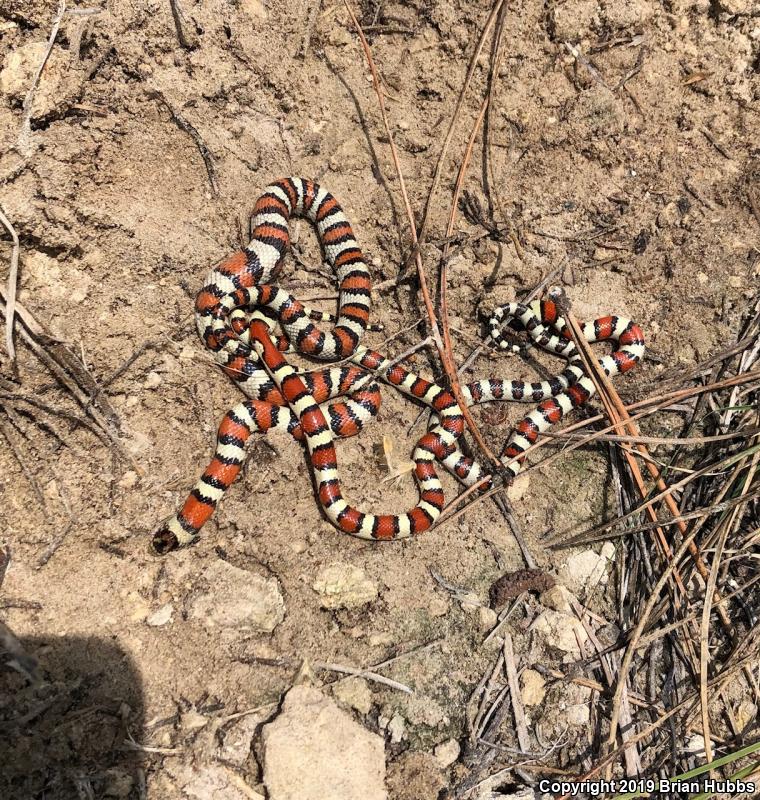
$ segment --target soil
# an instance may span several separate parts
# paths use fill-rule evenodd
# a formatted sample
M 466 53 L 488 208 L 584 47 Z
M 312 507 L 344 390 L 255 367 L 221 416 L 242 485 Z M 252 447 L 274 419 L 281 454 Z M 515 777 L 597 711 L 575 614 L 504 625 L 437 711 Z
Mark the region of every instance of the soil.
M 99 731 L 116 741 L 120 724 L 137 743 L 157 750 L 139 753 L 148 796 L 179 797 L 165 780 L 165 762 L 193 762 L 193 738 L 176 720 L 190 708 L 211 718 L 279 702 L 304 660 L 365 667 L 408 652 L 383 673 L 414 688 L 413 696 L 371 682 L 372 710 L 360 719 L 377 732 L 399 713 L 407 729 L 386 751 L 396 775 L 391 800 L 408 796 L 398 773 L 412 752 L 466 736 L 466 702 L 495 657 L 483 640 L 489 589 L 498 576 L 526 565 L 500 510 L 488 501 L 416 540 L 382 546 L 338 534 L 319 513 L 303 448 L 285 436 L 253 443 L 247 467 L 193 547 L 159 559 L 147 547 L 156 524 L 176 509 L 211 455 L 218 421 L 242 396 L 206 354 L 192 323 L 193 298 L 209 268 L 244 242 L 251 206 L 271 179 L 290 174 L 318 179 L 342 202 L 378 284 L 400 275 L 410 235 L 388 144 L 365 61 L 343 3 L 243 0 L 181 3 L 187 48 L 180 44 L 169 0 L 71 3 L 37 88 L 26 149 L 17 147 L 24 101 L 58 9 L 51 0 L 0 0 L 0 203 L 20 238 L 19 302 L 82 360 L 118 417 L 121 451 L 85 427 L 28 405 L 0 418 L 44 497 L 45 508 L 6 441 L 0 449 L 0 536 L 14 557 L 0 595 L 2 618 L 59 684 L 70 687 L 61 715 L 78 708 L 80 741 L 47 753 L 50 764 L 76 754 L 89 777 L 131 762 L 132 753 L 99 762 Z M 520 247 L 459 213 L 457 250 L 448 268 L 450 317 L 456 359 L 461 364 L 484 334 L 483 311 L 525 294 L 555 270 L 581 320 L 613 312 L 635 318 L 647 335 L 648 359 L 616 384 L 625 401 L 642 397 L 663 374 L 692 365 L 730 343 L 760 274 L 760 221 L 748 198 L 760 164 L 760 19 L 751 0 L 580 0 L 563 4 L 521 0 L 507 12 L 503 49 L 489 120 L 490 170 L 484 170 L 482 138 L 477 142 L 464 188 L 500 231 L 514 230 Z M 414 1 L 361 6 L 412 205 L 421 214 L 444 136 L 490 3 Z M 513 512 L 540 567 L 555 575 L 572 551 L 546 550 L 544 535 L 595 525 L 612 504 L 605 450 L 583 449 L 532 471 Z M 378 451 L 389 436 L 399 457 L 406 457 L 425 428 L 414 405 L 386 386 L 380 418 L 361 435 L 338 446 L 346 494 L 366 510 L 402 511 L 417 497 L 411 474 L 391 483 Z M 219 560 L 278 582 L 287 613 L 271 634 L 211 630 L 188 612 L 210 565 Z M 486 49 L 463 106 L 431 214 L 423 255 L 431 276 L 438 262 L 454 181 L 488 79 Z M 422 302 L 413 283 L 373 291 L 373 319 L 385 327 L 364 340 L 395 356 L 424 338 Z M 321 569 L 338 561 L 359 566 L 379 588 L 378 599 L 357 609 L 324 610 L 312 585 Z M 307 222 L 292 226 L 298 259 L 288 256 L 280 282 L 305 300 L 334 292 Z M 82 410 L 17 336 L 17 373 L 2 351 L 2 376 L 53 409 Z M 535 376 L 534 364 L 516 356 L 484 355 L 466 372 L 467 378 Z M 510 626 L 521 666 L 561 663 L 561 655 L 534 639 L 519 619 Z M 476 410 L 487 440 L 498 450 L 523 408 L 510 408 L 506 421 Z M 555 690 L 532 721 L 551 738 L 562 714 Z M 409 362 L 423 374 L 441 376 L 437 360 L 421 352 Z M 582 599 L 603 615 L 611 599 L 599 587 Z M 238 770 L 254 788 L 261 778 L 253 755 Z M 171 621 L 150 625 L 145 621 L 171 603 Z M 6 277 L 11 239 L 4 237 L 0 275 Z M 47 709 L 48 741 L 58 742 Z M 644 433 L 671 432 L 663 422 Z M 449 499 L 457 485 L 444 478 Z

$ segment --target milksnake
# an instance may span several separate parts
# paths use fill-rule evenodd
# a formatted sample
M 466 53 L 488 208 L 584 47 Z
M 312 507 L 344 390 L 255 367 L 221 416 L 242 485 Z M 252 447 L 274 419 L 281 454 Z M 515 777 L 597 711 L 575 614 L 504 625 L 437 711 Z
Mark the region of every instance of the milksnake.
M 435 522 L 444 506 L 444 493 L 434 465 L 438 460 L 466 485 L 474 485 L 484 474 L 479 464 L 463 454 L 458 443 L 464 431 L 464 417 L 451 391 L 411 372 L 359 343 L 369 321 L 371 283 L 369 271 L 350 225 L 335 197 L 311 180 L 284 177 L 267 187 L 253 209 L 251 243 L 211 270 L 195 301 L 198 333 L 224 370 L 249 398 L 228 411 L 219 428 L 215 455 L 178 513 L 167 519 L 153 536 L 153 547 L 161 553 L 192 543 L 239 472 L 245 457 L 244 445 L 252 433 L 279 429 L 306 443 L 316 481 L 318 499 L 327 518 L 340 530 L 367 539 L 396 539 L 423 532 Z M 467 406 L 497 400 L 537 403 L 537 407 L 516 426 L 501 454 L 506 476 L 518 475 L 525 450 L 546 430 L 593 395 L 596 387 L 584 371 L 582 358 L 555 303 L 548 300 L 525 304 L 511 303 L 497 308 L 488 324 L 492 340 L 501 349 L 515 349 L 513 331 L 524 330 L 533 344 L 568 360 L 564 372 L 548 380 L 531 383 L 514 380 L 481 379 L 461 387 Z M 418 504 L 406 514 L 367 515 L 349 504 L 342 495 L 333 436 L 354 436 L 379 409 L 379 379 L 431 408 L 431 426 L 417 444 L 412 458 L 420 494 Z M 290 217 L 305 217 L 315 225 L 327 261 L 336 274 L 339 290 L 338 317 L 312 310 L 273 283 L 288 246 Z M 581 326 L 587 342 L 613 340 L 619 348 L 598 362 L 609 377 L 629 371 L 645 353 L 642 329 L 625 317 L 607 316 Z M 343 360 L 347 365 L 301 374 L 282 355 L 289 350 L 323 361 Z M 314 323 L 328 318 L 334 322 L 332 330 L 323 331 Z M 277 323 L 285 335 L 273 335 Z

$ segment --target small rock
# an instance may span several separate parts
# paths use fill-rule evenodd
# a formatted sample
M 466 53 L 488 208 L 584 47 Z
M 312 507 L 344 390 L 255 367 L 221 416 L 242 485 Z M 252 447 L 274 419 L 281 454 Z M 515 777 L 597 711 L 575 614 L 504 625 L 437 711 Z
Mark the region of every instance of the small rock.
M 432 698 L 417 694 L 403 696 L 401 700 L 406 718 L 413 726 L 423 725 L 430 728 L 442 728 L 450 723 L 446 708 Z
M 308 542 L 302 539 L 297 539 L 290 542 L 290 547 L 295 554 L 301 554 L 305 552 L 308 548 Z
M 521 501 L 528 490 L 530 483 L 530 475 L 527 473 L 522 473 L 517 475 L 511 484 L 507 488 L 506 493 L 509 500 L 513 503 Z
M 684 751 L 695 754 L 704 754 L 705 750 L 705 740 L 702 734 L 694 734 L 689 737 L 685 744 Z
M 136 485 L 138 480 L 138 476 L 136 472 L 132 470 L 128 470 L 130 471 L 125 472 L 117 483 L 118 486 L 123 489 L 132 489 Z
M 595 587 L 607 585 L 608 577 L 608 567 L 611 557 L 614 553 L 614 545 L 612 549 L 603 547 L 599 554 L 592 550 L 583 551 L 569 557 L 565 566 L 560 569 L 559 574 L 565 584 L 577 593 L 585 589 L 592 591 Z M 605 543 L 606 546 L 612 543 Z
M 347 563 L 335 563 L 324 568 L 320 571 L 313 585 L 314 590 L 320 595 L 320 604 L 325 609 L 356 608 L 374 601 L 378 595 L 378 588 L 376 583 L 367 577 L 363 569 Z
M 742 730 L 752 721 L 756 718 L 757 712 L 757 706 L 751 701 L 745 698 L 739 705 L 734 714 L 738 728 Z
M 533 625 L 533 629 L 544 641 L 545 645 L 561 650 L 577 658 L 581 656 L 579 642 L 586 643 L 588 636 L 582 624 L 577 618 L 552 610 L 547 610 L 537 618 Z
M 167 603 L 146 618 L 146 624 L 152 627 L 160 627 L 170 622 L 173 612 L 173 607 L 171 603 Z
M 369 732 L 315 687 L 300 685 L 291 689 L 285 697 L 280 714 L 263 728 L 262 741 L 264 756 L 264 780 L 270 800 L 374 800 L 387 800 L 388 796 L 384 787 L 385 767 L 384 743 L 382 738 Z
M 434 747 L 433 753 L 436 760 L 441 768 L 445 769 L 455 763 L 459 757 L 461 750 L 458 740 L 452 738 Z
M 368 682 L 364 679 L 356 677 L 340 681 L 333 685 L 333 696 L 342 704 L 353 708 L 363 715 L 367 715 L 371 711 L 372 705 L 372 694 Z
M 674 226 L 679 220 L 681 215 L 678 206 L 675 202 L 669 202 L 659 213 L 657 216 L 657 226 L 662 229 Z
M 542 675 L 535 670 L 530 669 L 526 669 L 522 672 L 521 679 L 521 695 L 523 703 L 526 707 L 537 706 L 542 702 L 545 696 L 545 681 Z
M 709 281 L 709 277 L 705 272 L 699 271 L 696 276 L 698 281 L 700 285 L 706 285 Z
M 484 606 L 480 606 L 478 610 L 478 619 L 479 629 L 481 633 L 486 633 L 492 630 L 498 622 L 498 614 L 491 608 Z
M 231 628 L 244 632 L 272 632 L 285 617 L 285 605 L 277 580 L 273 578 L 265 578 L 234 566 L 222 560 L 218 560 L 206 568 L 204 575 L 209 587 L 207 592 L 196 597 L 190 609 L 190 616 L 201 621 L 208 628 Z
M 144 387 L 148 389 L 154 389 L 158 388 L 161 384 L 163 379 L 161 375 L 154 371 L 148 372 L 148 374 L 144 383 Z
M 265 20 L 268 14 L 266 6 L 263 0 L 241 0 L 240 7 L 242 11 L 255 20 Z
M 449 611 L 450 605 L 448 598 L 440 594 L 435 594 L 428 604 L 428 613 L 433 617 L 441 617 L 447 615 Z
M 68 51 L 57 45 L 51 50 L 35 90 L 32 108 L 32 120 L 66 108 L 72 102 L 81 86 L 83 73 L 70 69 L 72 58 Z M 0 92 L 20 100 L 25 97 L 48 46 L 46 41 L 29 43 L 13 48 L 6 57 L 0 77 Z
M 570 591 L 564 586 L 560 584 L 556 585 L 545 591 L 540 596 L 540 603 L 544 606 L 566 614 L 572 614 L 573 610 L 572 603 L 574 597 Z
M 582 686 L 571 684 L 565 687 L 564 698 L 559 705 L 560 709 L 564 715 L 567 725 L 582 727 L 588 725 L 590 720 L 590 708 L 589 701 L 591 697 L 591 689 Z
M 389 734 L 391 743 L 398 744 L 406 737 L 406 721 L 399 713 L 395 713 L 388 722 L 386 728 Z

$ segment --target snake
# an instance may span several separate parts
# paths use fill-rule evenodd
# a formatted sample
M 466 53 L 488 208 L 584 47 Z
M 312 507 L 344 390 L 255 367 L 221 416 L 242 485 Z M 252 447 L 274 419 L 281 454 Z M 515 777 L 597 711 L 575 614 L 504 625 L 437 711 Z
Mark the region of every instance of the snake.
M 215 454 L 180 509 L 161 523 L 151 539 L 155 551 L 162 554 L 192 543 L 240 472 L 246 457 L 245 446 L 251 435 L 279 429 L 306 444 L 322 512 L 340 531 L 369 540 L 396 540 L 421 533 L 435 524 L 444 506 L 444 492 L 435 467 L 438 461 L 468 487 L 483 480 L 484 469 L 461 450 L 460 442 L 465 430 L 464 415 L 452 391 L 359 343 L 370 322 L 371 275 L 350 224 L 336 198 L 313 180 L 288 176 L 270 184 L 256 202 L 251 216 L 251 241 L 210 270 L 194 302 L 198 334 L 224 372 L 235 381 L 248 398 L 228 411 L 219 426 Z M 495 308 L 488 322 L 490 342 L 501 350 L 518 350 L 515 333 L 523 331 L 531 344 L 567 360 L 562 373 L 538 382 L 488 378 L 460 386 L 466 406 L 493 401 L 513 401 L 537 404 L 514 428 L 501 453 L 503 476 L 510 480 L 519 473 L 527 450 L 545 431 L 592 397 L 596 390 L 558 304 L 549 298 L 528 303 L 509 303 Z M 405 513 L 380 515 L 362 512 L 343 497 L 334 437 L 355 436 L 380 409 L 379 381 L 389 385 L 431 409 L 430 424 L 414 448 L 413 461 L 419 497 L 415 506 Z M 275 283 L 290 242 L 290 219 L 300 217 L 313 223 L 327 263 L 334 272 L 338 287 L 338 314 L 333 315 L 310 308 Z M 643 358 L 645 345 L 642 329 L 627 317 L 610 314 L 579 326 L 586 342 L 613 341 L 618 349 L 598 360 L 599 367 L 610 378 L 629 371 Z M 308 372 L 297 370 L 285 357 L 290 352 L 341 365 Z M 315 323 L 331 321 L 332 329 L 324 330 Z

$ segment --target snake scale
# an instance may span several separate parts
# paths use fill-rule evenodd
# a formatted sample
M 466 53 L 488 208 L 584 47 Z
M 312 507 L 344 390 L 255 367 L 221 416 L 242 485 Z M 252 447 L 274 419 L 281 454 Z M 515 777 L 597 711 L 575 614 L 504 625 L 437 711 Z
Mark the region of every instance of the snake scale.
M 294 177 L 279 179 L 267 187 L 253 209 L 251 242 L 211 270 L 194 303 L 198 333 L 223 369 L 249 398 L 230 409 L 219 427 L 215 454 L 180 510 L 163 522 L 153 537 L 153 547 L 161 554 L 193 542 L 242 468 L 245 444 L 253 432 L 282 429 L 306 444 L 316 482 L 318 499 L 327 518 L 341 531 L 366 539 L 397 539 L 424 532 L 436 521 L 444 505 L 444 492 L 435 468 L 439 461 L 466 485 L 473 485 L 484 475 L 481 467 L 458 447 L 466 425 L 454 395 L 445 387 L 425 379 L 359 343 L 369 323 L 371 276 L 351 227 L 335 197 L 313 181 Z M 485 379 L 461 387 L 467 406 L 496 400 L 534 403 L 536 407 L 516 425 L 501 455 L 508 477 L 519 473 L 523 454 L 539 435 L 594 395 L 595 389 L 556 303 L 549 300 L 527 304 L 511 303 L 497 308 L 488 325 L 495 346 L 513 349 L 513 331 L 524 330 L 534 345 L 567 359 L 563 373 L 543 382 Z M 420 500 L 408 513 L 380 516 L 362 512 L 344 499 L 333 437 L 353 436 L 379 411 L 379 380 L 431 408 L 431 426 L 418 442 L 412 456 Z M 311 309 L 273 283 L 289 245 L 289 221 L 302 216 L 315 225 L 326 260 L 336 275 L 339 293 L 337 318 Z M 622 316 L 606 316 L 581 325 L 587 342 L 612 340 L 618 348 L 598 362 L 609 377 L 629 371 L 644 355 L 644 336 L 639 326 Z M 343 361 L 343 365 L 306 373 L 298 372 L 284 357 L 288 350 L 323 361 Z M 332 320 L 332 330 L 323 330 L 315 323 Z M 277 324 L 285 334 L 273 334 Z

